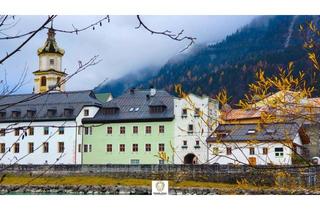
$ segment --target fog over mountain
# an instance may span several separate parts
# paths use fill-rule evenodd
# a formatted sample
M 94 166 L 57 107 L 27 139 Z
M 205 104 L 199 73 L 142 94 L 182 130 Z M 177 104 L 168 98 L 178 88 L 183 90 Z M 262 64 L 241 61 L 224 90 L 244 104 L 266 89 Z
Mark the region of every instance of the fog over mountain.
M 169 60 L 173 61 L 182 57 L 178 55 L 180 50 L 184 48 L 188 43 L 184 42 L 177 42 L 160 35 L 152 35 L 144 29 L 134 29 L 139 24 L 135 16 L 111 16 L 111 23 L 104 23 L 102 27 L 96 27 L 95 30 L 88 30 L 77 35 L 73 34 L 69 34 L 57 33 L 56 37 L 59 47 L 65 49 L 65 55 L 63 58 L 63 68 L 66 68 L 66 73 L 71 73 L 75 71 L 79 60 L 85 61 L 95 55 L 99 55 L 102 60 L 99 64 L 75 76 L 67 85 L 67 90 L 92 89 L 104 81 L 110 81 L 131 73 L 136 76 L 142 76 L 134 73 L 147 71 L 151 75 Z M 143 21 L 151 28 L 159 31 L 168 29 L 174 32 L 178 32 L 183 28 L 186 35 L 197 37 L 197 44 L 214 43 L 225 38 L 226 35 L 231 34 L 251 21 L 255 17 L 251 16 L 142 16 Z M 7 81 L 11 87 L 18 82 L 18 75 L 22 73 L 24 68 L 27 68 L 27 75 L 24 86 L 18 90 L 19 93 L 26 93 L 31 92 L 33 85 L 33 77 L 32 72 L 38 69 L 38 58 L 36 52 L 37 49 L 42 46 L 46 39 L 46 31 L 42 31 L 33 38 L 22 50 L 0 66 L 0 79 L 4 79 L 6 70 Z M 80 28 L 98 20 L 102 16 L 58 16 L 54 22 L 54 27 L 71 30 L 73 25 Z M 13 35 L 24 33 L 39 26 L 46 18 L 46 16 L 15 16 L 19 20 L 16 26 L 7 31 L 6 34 Z M 13 49 L 24 40 L 23 38 L 18 40 L 0 40 L 0 55 L 4 55 Z

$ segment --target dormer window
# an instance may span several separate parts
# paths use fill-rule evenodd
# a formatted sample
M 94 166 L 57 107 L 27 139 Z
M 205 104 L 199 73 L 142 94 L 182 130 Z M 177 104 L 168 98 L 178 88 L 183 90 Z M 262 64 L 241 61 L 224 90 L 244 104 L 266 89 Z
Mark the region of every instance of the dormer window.
M 34 118 L 36 114 L 36 111 L 34 110 L 27 110 L 27 117 L 30 118 Z
M 222 138 L 227 136 L 228 134 L 229 136 L 230 131 L 226 130 L 222 131 L 219 131 L 215 133 L 218 138 Z
M 65 108 L 64 111 L 64 116 L 68 117 L 72 116 L 73 112 L 73 109 L 71 108 Z
M 267 128 L 266 131 L 267 134 L 274 134 L 275 133 L 275 129 L 269 128 Z
M 1 111 L 0 114 L 0 119 L 4 119 L 6 116 L 6 112 L 5 111 Z
M 104 113 L 107 114 L 116 114 L 118 110 L 118 108 L 104 108 Z
M 21 116 L 21 112 L 17 110 L 13 111 L 12 112 L 12 116 L 13 118 L 17 118 Z
M 150 112 L 153 113 L 159 113 L 164 112 L 164 111 L 166 107 L 164 106 L 150 106 Z
M 52 117 L 56 115 L 57 110 L 54 108 L 49 109 L 47 111 L 47 115 L 48 117 Z
M 50 59 L 49 61 L 50 65 L 54 65 L 54 59 Z

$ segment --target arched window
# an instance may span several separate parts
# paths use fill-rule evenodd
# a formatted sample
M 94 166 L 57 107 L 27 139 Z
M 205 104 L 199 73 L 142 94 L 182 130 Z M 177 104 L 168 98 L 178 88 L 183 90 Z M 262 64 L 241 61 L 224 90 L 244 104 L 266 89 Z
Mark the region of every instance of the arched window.
M 43 76 L 41 78 L 41 86 L 46 86 L 46 78 L 47 77 Z

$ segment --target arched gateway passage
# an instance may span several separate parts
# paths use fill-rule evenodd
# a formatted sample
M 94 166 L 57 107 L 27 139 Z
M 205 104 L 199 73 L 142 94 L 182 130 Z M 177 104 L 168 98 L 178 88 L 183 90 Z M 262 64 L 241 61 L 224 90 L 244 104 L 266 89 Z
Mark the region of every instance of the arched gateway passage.
M 197 164 L 198 160 L 197 156 L 192 153 L 187 154 L 184 158 L 184 164 Z

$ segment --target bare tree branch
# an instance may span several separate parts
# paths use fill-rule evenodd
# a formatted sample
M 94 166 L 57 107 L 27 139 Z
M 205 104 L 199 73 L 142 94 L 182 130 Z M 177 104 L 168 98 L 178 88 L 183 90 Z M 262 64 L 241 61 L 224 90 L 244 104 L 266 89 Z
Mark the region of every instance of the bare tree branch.
M 162 35 L 166 36 L 173 40 L 177 41 L 181 41 L 188 40 L 189 42 L 189 44 L 179 52 L 182 52 L 186 50 L 194 44 L 196 39 L 195 37 L 187 36 L 183 36 L 184 30 L 182 29 L 179 33 L 175 34 L 168 30 L 162 31 L 155 31 L 149 28 L 141 19 L 140 15 L 137 15 L 137 17 L 139 24 L 136 28 L 137 29 L 141 28 L 141 27 L 145 29 L 151 33 L 151 34 L 155 34 Z

